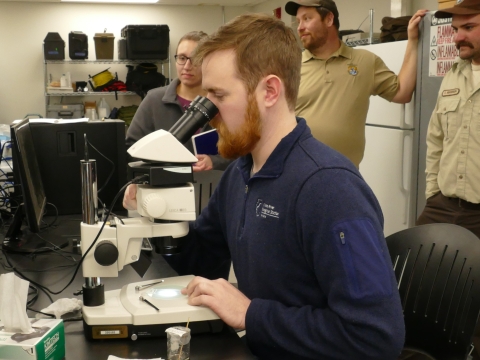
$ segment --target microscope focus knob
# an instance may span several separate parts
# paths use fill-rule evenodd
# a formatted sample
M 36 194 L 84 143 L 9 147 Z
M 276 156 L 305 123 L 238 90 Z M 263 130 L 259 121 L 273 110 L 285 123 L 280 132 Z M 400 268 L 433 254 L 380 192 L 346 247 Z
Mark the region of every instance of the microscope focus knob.
M 159 194 L 152 193 L 144 198 L 142 206 L 145 212 L 150 216 L 154 218 L 159 218 L 166 212 L 167 208 L 167 204 L 163 197 Z
M 97 263 L 103 266 L 109 266 L 114 264 L 118 259 L 119 252 L 117 248 L 111 241 L 105 240 L 99 243 L 95 248 L 94 253 L 94 257 Z

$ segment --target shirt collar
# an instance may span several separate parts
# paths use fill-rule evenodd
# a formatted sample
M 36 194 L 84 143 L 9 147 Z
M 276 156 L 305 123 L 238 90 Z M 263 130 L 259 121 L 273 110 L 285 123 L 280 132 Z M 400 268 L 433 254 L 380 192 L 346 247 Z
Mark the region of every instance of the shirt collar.
M 266 162 L 259 172 L 255 176 L 267 178 L 276 178 L 283 172 L 284 164 L 294 146 L 299 140 L 301 138 L 305 136 L 311 136 L 311 132 L 307 125 L 305 119 L 297 117 L 297 126 L 287 135 L 283 138 L 268 158 Z M 246 182 L 250 177 L 250 173 L 253 163 L 252 157 L 249 153 L 248 155 L 241 157 L 238 162 L 237 168 L 242 174 Z
M 459 58 L 457 58 L 453 64 L 452 67 L 451 71 L 454 73 L 458 72 L 464 74 L 464 76 L 468 78 L 468 77 L 472 76 L 472 72 L 471 63 L 469 60 L 463 60 Z
M 454 72 L 457 68 L 460 71 L 467 67 L 469 67 L 470 63 L 470 61 L 461 59 L 462 58 L 457 58 L 452 66 Z
M 335 57 L 340 57 L 340 56 L 348 59 L 352 59 L 352 55 L 353 49 L 345 44 L 342 40 L 341 44 L 339 49 L 332 54 L 330 55 L 329 59 Z M 325 60 L 314 56 L 309 50 L 305 49 L 302 54 L 302 63 L 304 63 L 312 59 L 321 60 Z
M 177 95 L 177 88 L 181 81 L 177 78 L 175 78 L 167 87 L 164 95 L 162 99 L 164 103 L 177 103 L 176 99 Z

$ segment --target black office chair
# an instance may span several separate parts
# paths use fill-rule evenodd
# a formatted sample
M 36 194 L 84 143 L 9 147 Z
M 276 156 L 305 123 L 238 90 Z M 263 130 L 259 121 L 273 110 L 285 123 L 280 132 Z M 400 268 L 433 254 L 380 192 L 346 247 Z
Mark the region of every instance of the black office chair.
M 194 177 L 195 183 L 194 183 L 196 206 L 196 212 L 197 216 L 201 214 L 202 209 L 207 205 L 209 200 L 213 193 L 224 171 L 216 170 L 206 171 L 198 172 L 194 173 Z M 232 267 L 231 267 L 229 276 L 228 280 L 232 283 L 237 283 L 236 277 Z
M 386 239 L 398 284 L 404 315 L 406 330 L 405 348 L 416 349 L 429 355 L 437 360 L 465 360 L 472 347 L 472 340 L 480 311 L 480 239 L 467 229 L 451 224 L 430 224 L 407 229 L 388 236 Z

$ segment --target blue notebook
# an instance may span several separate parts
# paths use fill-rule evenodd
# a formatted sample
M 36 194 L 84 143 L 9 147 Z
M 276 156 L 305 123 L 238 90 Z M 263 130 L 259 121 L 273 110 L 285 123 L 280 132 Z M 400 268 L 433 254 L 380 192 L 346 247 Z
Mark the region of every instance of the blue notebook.
M 201 133 L 192 136 L 192 141 L 195 155 L 199 154 L 212 155 L 217 155 L 218 153 L 217 145 L 218 139 L 218 132 L 214 129 Z

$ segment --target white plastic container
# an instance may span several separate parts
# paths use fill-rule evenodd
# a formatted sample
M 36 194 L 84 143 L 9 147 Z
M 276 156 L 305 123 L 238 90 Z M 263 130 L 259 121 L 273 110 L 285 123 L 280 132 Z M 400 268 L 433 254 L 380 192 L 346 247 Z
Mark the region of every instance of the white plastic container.
M 98 120 L 98 117 L 97 112 L 95 108 L 87 108 L 85 111 L 85 117 L 89 119 L 90 121 L 97 120 Z
M 98 106 L 97 105 L 98 117 L 99 119 L 108 118 L 110 114 L 110 108 L 108 104 L 105 100 L 105 98 L 101 98 L 101 100 Z
M 190 360 L 190 344 L 191 336 L 190 329 L 186 327 L 178 326 L 174 326 L 176 327 L 171 327 L 166 330 L 167 336 L 167 360 Z
M 67 86 L 67 78 L 65 74 L 63 74 L 60 79 L 60 87 L 66 88 Z

